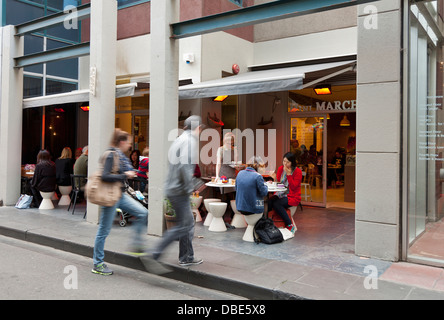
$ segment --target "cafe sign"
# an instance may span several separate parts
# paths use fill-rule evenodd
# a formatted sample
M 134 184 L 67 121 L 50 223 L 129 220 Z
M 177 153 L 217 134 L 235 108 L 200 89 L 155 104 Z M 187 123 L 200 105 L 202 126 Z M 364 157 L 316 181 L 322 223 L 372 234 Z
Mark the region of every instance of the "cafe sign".
M 347 112 L 356 112 L 356 100 L 350 100 L 338 101 L 340 100 L 329 102 L 331 101 L 316 101 L 314 105 L 302 105 L 290 100 L 289 106 L 288 108 L 288 112 Z

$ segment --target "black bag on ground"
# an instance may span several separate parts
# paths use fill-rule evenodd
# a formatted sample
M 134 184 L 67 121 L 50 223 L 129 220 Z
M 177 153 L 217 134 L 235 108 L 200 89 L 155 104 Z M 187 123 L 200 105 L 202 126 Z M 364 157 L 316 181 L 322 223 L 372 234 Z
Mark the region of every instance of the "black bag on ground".
M 267 244 L 271 244 L 283 242 L 283 236 L 279 229 L 275 226 L 272 219 L 263 217 L 255 224 L 253 235 L 254 235 L 254 239 L 256 243 L 262 242 Z M 257 235 L 258 238 L 256 238 L 256 233 Z

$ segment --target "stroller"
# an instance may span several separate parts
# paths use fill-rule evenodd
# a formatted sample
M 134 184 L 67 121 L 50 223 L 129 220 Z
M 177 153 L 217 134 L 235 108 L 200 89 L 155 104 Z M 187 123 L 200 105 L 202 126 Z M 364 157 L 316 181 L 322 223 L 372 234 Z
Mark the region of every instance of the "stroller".
M 148 200 L 140 191 L 136 191 L 126 183 L 125 186 L 125 192 L 131 196 L 134 199 L 140 203 L 145 207 L 148 208 Z M 131 215 L 130 213 L 124 211 L 119 208 L 116 209 L 118 216 L 119 214 L 119 224 L 122 228 L 126 226 Z

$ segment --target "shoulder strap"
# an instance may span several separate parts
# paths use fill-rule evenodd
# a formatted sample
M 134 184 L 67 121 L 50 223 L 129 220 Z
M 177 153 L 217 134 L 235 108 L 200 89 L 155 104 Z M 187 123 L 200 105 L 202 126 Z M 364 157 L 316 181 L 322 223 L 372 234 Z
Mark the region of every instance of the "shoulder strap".
M 116 151 L 112 150 L 108 150 L 103 153 L 101 161 L 102 166 L 103 168 L 106 160 L 106 159 L 110 153 L 113 153 L 113 164 L 112 173 L 118 173 L 119 165 L 120 161 L 119 156 Z

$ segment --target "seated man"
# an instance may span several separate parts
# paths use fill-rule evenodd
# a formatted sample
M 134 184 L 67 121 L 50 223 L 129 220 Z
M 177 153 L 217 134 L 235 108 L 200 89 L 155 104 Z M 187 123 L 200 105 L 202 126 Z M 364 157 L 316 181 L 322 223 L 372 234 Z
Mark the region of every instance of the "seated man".
M 254 156 L 251 162 L 250 160 L 246 169 L 239 172 L 236 178 L 236 207 L 238 211 L 245 215 L 264 213 L 264 198 L 268 192 L 268 187 L 265 185 L 263 177 L 256 171 L 259 165 L 257 160 Z

